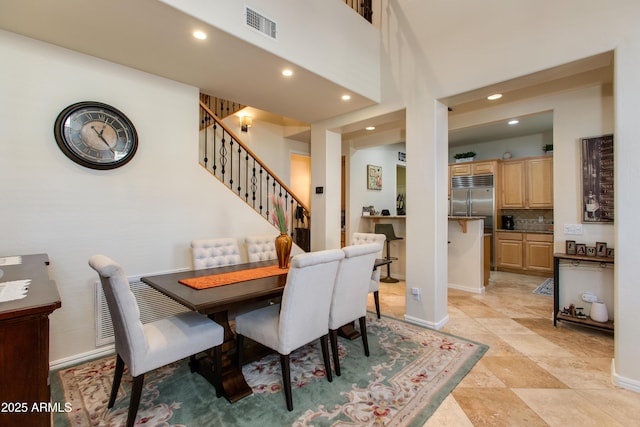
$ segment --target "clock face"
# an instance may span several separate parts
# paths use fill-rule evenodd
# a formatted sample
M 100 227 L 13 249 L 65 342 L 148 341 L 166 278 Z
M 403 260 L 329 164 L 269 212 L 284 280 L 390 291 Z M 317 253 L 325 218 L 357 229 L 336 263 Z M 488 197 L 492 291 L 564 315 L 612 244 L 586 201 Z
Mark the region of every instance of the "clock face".
M 137 133 L 132 123 L 123 113 L 111 106 L 96 102 L 81 102 L 69 106 L 60 113 L 55 122 L 54 132 L 58 146 L 71 160 L 83 166 L 95 169 L 112 169 L 123 165 L 130 161 L 137 149 Z

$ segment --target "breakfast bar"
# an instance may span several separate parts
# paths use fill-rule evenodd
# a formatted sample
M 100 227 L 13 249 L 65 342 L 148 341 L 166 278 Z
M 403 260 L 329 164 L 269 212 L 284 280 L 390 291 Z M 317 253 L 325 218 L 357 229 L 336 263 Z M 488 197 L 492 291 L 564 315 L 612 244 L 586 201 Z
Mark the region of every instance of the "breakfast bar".
M 465 291 L 482 294 L 484 293 L 485 261 L 485 237 L 484 216 L 449 216 L 448 221 L 448 287 Z

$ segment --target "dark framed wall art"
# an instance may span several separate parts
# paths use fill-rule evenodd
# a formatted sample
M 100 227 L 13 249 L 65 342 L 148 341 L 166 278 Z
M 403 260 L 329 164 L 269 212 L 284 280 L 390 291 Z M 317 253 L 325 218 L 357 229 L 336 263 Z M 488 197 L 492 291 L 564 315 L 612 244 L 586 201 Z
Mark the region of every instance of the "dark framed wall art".
M 613 223 L 614 219 L 614 164 L 613 135 L 605 135 L 596 137 L 585 138 L 581 139 L 582 147 L 582 176 L 583 222 Z

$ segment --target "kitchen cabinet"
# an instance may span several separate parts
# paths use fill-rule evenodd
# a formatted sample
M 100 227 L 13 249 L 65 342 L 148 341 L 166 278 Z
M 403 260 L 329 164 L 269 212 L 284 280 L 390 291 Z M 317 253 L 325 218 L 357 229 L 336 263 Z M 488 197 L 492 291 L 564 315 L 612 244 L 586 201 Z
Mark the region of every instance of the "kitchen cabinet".
M 469 163 L 455 163 L 457 164 L 452 164 L 449 166 L 450 176 L 466 176 L 471 175 L 471 164 Z
M 499 268 L 523 269 L 523 233 L 507 232 L 496 232 L 496 267 Z
M 553 209 L 553 157 L 536 157 L 505 161 L 501 165 L 500 178 L 501 190 L 500 207 L 504 209 L 524 209 L 528 208 L 543 209 Z
M 496 172 L 496 168 L 497 162 L 495 161 L 487 161 L 489 162 L 472 163 L 472 168 L 471 175 L 480 175 L 493 174 Z
M 526 181 L 527 185 L 528 205 L 529 208 L 553 208 L 553 157 L 544 157 L 542 158 L 535 158 L 527 160 L 527 176 Z
M 547 274 L 553 272 L 553 234 L 518 232 L 506 232 L 498 231 L 496 234 L 496 267 L 501 270 Z
M 525 251 L 525 268 L 530 271 L 536 271 L 545 273 L 549 273 L 553 272 L 553 255 L 554 251 L 553 242 L 553 235 L 549 234 L 535 234 L 527 233 L 524 237 L 525 243 L 524 247 Z

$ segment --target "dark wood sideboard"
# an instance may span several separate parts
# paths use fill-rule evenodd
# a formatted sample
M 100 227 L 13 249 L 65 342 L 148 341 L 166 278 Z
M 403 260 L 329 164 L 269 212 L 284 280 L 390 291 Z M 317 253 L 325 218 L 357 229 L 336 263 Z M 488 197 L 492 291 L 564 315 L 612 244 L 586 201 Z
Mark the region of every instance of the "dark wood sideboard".
M 0 303 L 0 426 L 51 426 L 49 367 L 49 315 L 56 309 L 61 307 L 61 301 L 55 282 L 49 279 L 48 273 L 49 257 L 45 254 L 23 255 L 21 265 L 0 265 L 3 274 L 0 282 L 6 282 L 25 279 L 31 279 L 28 292 L 25 298 Z

